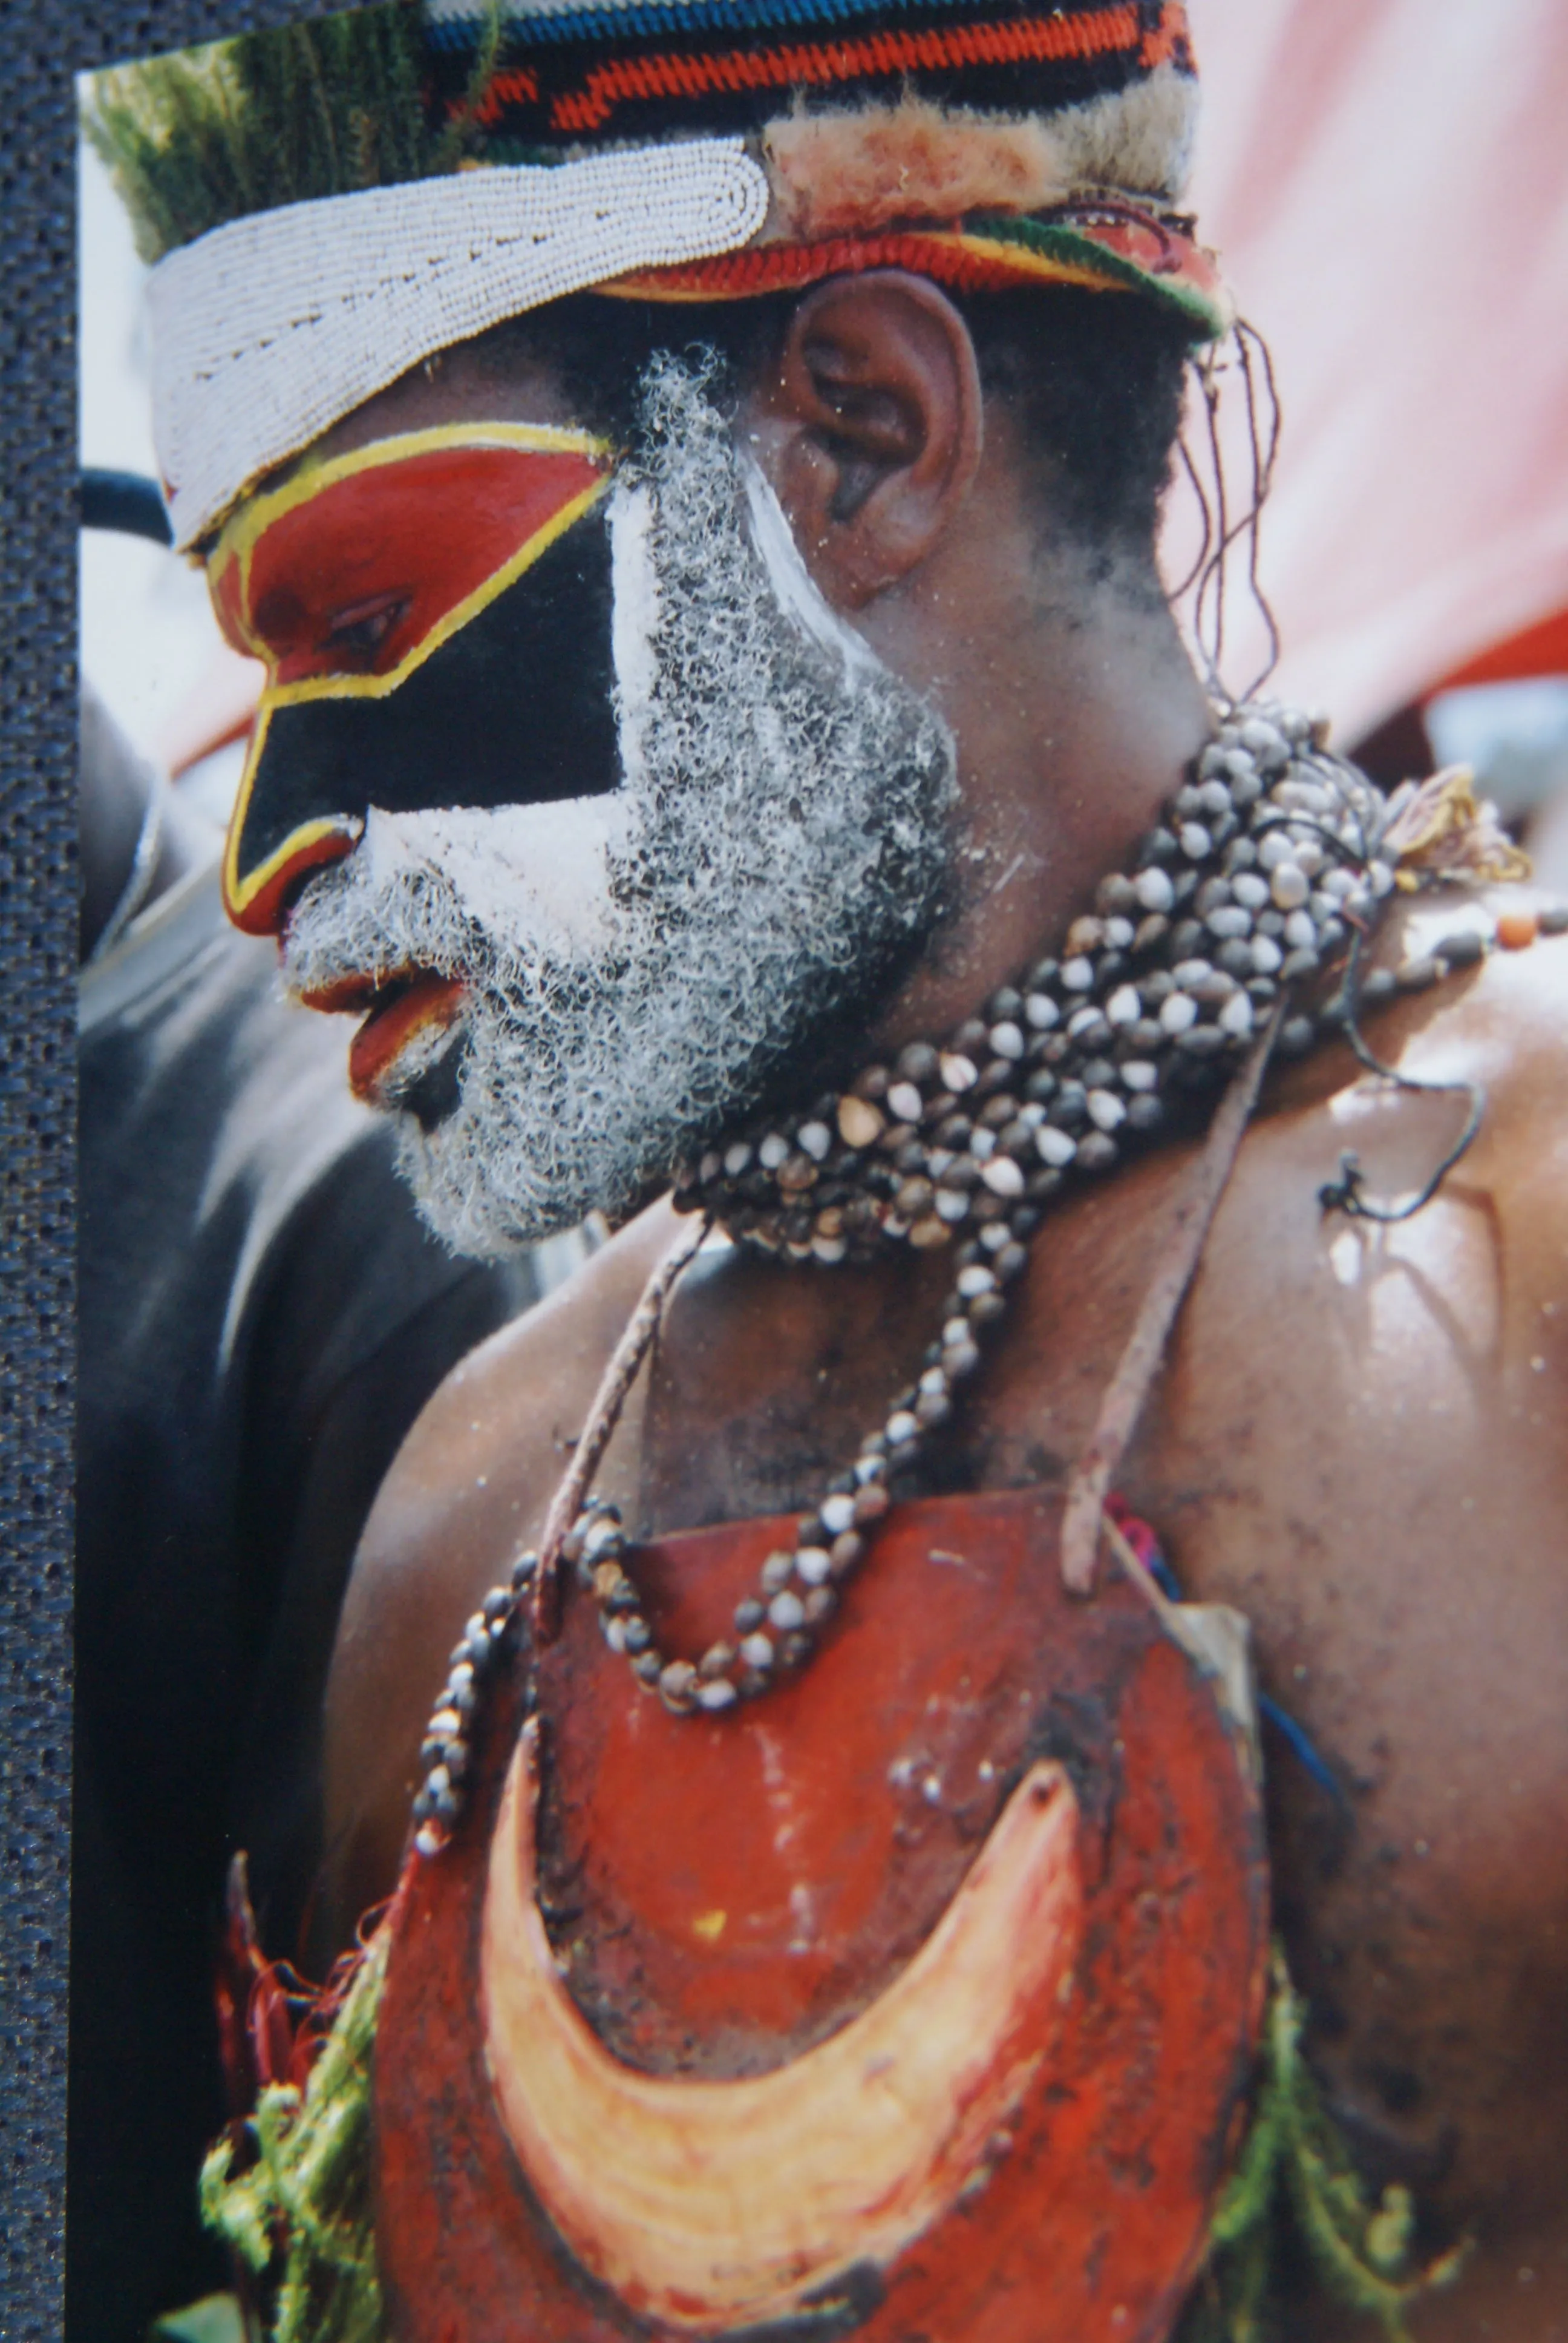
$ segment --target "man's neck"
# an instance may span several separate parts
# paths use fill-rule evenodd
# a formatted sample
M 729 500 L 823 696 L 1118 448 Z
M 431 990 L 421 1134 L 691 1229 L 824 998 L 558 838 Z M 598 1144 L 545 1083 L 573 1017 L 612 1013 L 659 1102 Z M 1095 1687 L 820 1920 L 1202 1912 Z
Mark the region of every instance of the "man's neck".
M 946 709 L 959 744 L 961 801 L 955 823 L 955 910 L 878 1021 L 869 1044 L 879 1051 L 949 1031 L 1033 960 L 1059 949 L 1074 918 L 1091 910 L 1099 880 L 1121 868 L 1212 729 L 1209 706 L 1163 603 L 1138 604 L 1107 587 L 1085 602 L 1079 588 L 1067 622 L 1060 605 L 1035 611 L 1013 642 L 972 643 L 960 670 L 966 678 Z

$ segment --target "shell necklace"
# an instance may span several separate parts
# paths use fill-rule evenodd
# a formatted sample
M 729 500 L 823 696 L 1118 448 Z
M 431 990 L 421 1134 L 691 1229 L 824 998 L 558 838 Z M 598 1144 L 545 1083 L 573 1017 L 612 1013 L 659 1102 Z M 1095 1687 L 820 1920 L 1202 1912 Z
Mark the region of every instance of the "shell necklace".
M 606 1641 L 672 1715 L 719 1717 L 807 1665 L 876 1529 L 976 1373 L 1027 1262 L 1027 1249 L 1050 1203 L 1079 1182 L 1098 1180 L 1224 1084 L 1267 1019 L 1278 1019 L 1274 1048 L 1292 1058 L 1354 1023 L 1356 950 L 1395 882 L 1389 804 L 1359 770 L 1327 751 L 1324 722 L 1270 702 L 1215 709 L 1216 734 L 1126 869 L 1101 880 L 1092 912 L 1072 922 L 1060 957 L 1042 958 L 940 1044 L 915 1043 L 795 1113 L 757 1120 L 678 1177 L 674 1204 L 768 1253 L 806 1264 L 870 1260 L 891 1246 L 951 1252 L 954 1279 L 920 1370 L 795 1528 L 793 1544 L 769 1554 L 726 1639 L 692 1659 L 661 1650 L 632 1572 L 636 1553 L 615 1504 L 586 1495 L 558 1546 L 596 1604 Z M 422 1855 L 438 1852 L 462 1808 L 473 1720 L 485 1674 L 515 1638 L 540 1558 L 526 1552 L 467 1623 L 423 1742 L 415 1845 Z M 1298 999 L 1325 970 L 1349 960 L 1342 984 L 1311 1010 Z M 1441 951 L 1386 981 L 1425 984 L 1444 971 Z M 1455 965 L 1481 940 L 1469 930 L 1453 940 Z

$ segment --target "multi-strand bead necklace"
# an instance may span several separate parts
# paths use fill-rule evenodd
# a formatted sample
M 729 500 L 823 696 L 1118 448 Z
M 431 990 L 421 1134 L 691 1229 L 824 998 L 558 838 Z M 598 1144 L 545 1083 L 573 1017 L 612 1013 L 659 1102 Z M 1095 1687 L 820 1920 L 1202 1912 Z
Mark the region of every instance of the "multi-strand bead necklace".
M 1181 1098 L 1211 1091 L 1253 1044 L 1255 1026 L 1278 1015 L 1277 1051 L 1297 1057 L 1354 1017 L 1343 986 L 1310 1012 L 1296 1001 L 1365 933 L 1394 883 L 1393 862 L 1380 854 L 1389 808 L 1362 774 L 1326 752 L 1319 722 L 1270 704 L 1218 711 L 1218 732 L 1127 870 L 1101 880 L 1093 912 L 1072 923 L 1060 956 L 1041 960 L 940 1046 L 916 1042 L 792 1116 L 766 1118 L 714 1148 L 676 1182 L 675 1205 L 721 1225 L 734 1240 L 799 1262 L 867 1262 L 889 1247 L 951 1252 L 954 1278 L 922 1367 L 783 1546 L 764 1560 L 756 1590 L 736 1606 L 732 1634 L 693 1660 L 662 1651 L 632 1574 L 633 1547 L 614 1504 L 590 1497 L 560 1548 L 597 1605 L 605 1639 L 672 1714 L 716 1716 L 758 1696 L 806 1664 L 892 1499 L 891 1483 L 913 1469 L 950 1419 L 1026 1265 L 1028 1245 L 1050 1203 L 1077 1182 L 1097 1179 L 1164 1127 Z M 473 1715 L 484 1674 L 505 1648 L 540 1564 L 527 1553 L 468 1622 L 423 1745 L 416 1846 L 435 1854 L 461 1810 Z M 1363 980 L 1362 1000 L 1423 986 L 1486 949 L 1469 928 L 1427 956 Z

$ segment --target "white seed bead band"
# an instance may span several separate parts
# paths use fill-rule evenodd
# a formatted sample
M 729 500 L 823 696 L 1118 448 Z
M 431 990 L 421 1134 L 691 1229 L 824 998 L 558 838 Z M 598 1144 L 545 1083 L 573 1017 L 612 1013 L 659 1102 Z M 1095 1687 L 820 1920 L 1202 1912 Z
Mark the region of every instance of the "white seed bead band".
M 641 268 L 695 261 L 743 247 L 760 229 L 769 198 L 766 176 L 734 138 L 670 143 L 551 166 L 496 166 L 288 206 L 231 222 L 166 257 L 151 275 L 155 435 L 178 548 L 189 548 L 260 474 L 291 456 L 421 359 L 545 303 Z

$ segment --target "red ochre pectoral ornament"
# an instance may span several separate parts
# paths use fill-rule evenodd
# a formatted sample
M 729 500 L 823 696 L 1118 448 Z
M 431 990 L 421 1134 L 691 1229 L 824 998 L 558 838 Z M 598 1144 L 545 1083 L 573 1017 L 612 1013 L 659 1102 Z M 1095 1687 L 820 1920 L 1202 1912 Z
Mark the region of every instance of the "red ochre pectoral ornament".
M 1217 1679 L 1123 1582 L 1077 1601 L 1060 1584 L 1060 1495 L 1033 1490 L 897 1505 L 811 1668 L 768 1699 L 703 1723 L 672 1717 L 632 1681 L 581 1600 L 538 1661 L 536 1714 L 525 1716 L 524 1662 L 474 1751 L 477 1789 L 449 1847 L 414 1871 L 400 1899 L 375 2055 L 377 2254 L 395 2333 L 407 2343 L 859 2334 L 879 2343 L 1153 2343 L 1169 2333 L 1198 2264 L 1240 2117 L 1261 2015 L 1267 1944 L 1266 1865 L 1251 1741 Z M 789 1520 L 687 1533 L 638 1550 L 638 1580 L 673 1646 L 711 1644 Z

